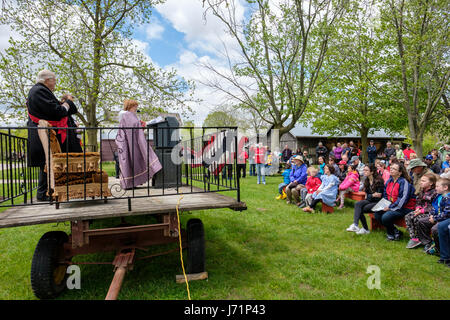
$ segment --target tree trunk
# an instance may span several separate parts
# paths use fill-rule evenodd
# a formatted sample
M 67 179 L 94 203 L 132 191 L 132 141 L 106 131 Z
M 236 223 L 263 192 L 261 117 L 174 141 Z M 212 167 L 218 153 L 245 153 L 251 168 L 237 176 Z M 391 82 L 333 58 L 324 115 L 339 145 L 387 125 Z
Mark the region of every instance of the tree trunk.
M 280 149 L 280 133 L 279 129 L 274 128 L 271 132 L 271 145 L 270 147 L 272 152 L 279 153 Z
M 414 139 L 412 136 L 413 148 L 417 155 L 417 158 L 421 159 L 422 161 L 423 157 L 423 132 L 419 131 L 420 132 L 415 132 L 414 137 Z
M 362 163 L 367 164 L 368 162 L 368 156 L 367 152 L 368 142 L 368 135 L 369 129 L 364 127 L 363 126 L 360 130 L 361 142 L 362 143 L 361 148 L 362 159 Z

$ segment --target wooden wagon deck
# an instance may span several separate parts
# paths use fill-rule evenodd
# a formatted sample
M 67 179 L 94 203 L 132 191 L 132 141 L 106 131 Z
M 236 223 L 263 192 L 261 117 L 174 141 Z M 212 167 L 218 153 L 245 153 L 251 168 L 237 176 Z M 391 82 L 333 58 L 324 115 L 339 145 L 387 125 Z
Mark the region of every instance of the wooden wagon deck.
M 150 197 L 136 198 L 131 198 L 131 211 L 129 211 L 127 196 L 133 197 L 133 191 L 127 190 L 125 194 L 121 194 L 122 199 L 116 199 L 110 198 L 105 204 L 103 200 L 84 202 L 61 203 L 59 209 L 55 209 L 55 205 L 45 204 L 26 206 L 19 206 L 8 209 L 0 213 L 0 228 L 12 227 L 71 221 L 77 221 L 141 215 L 168 213 L 176 212 L 176 207 L 181 196 L 177 192 L 176 188 L 166 188 L 162 197 L 162 189 L 150 189 Z M 178 191 L 184 194 L 179 206 L 179 212 L 186 211 L 227 208 L 241 210 L 246 208 L 246 204 L 238 201 L 230 196 L 226 196 L 215 192 L 204 192 L 204 190 L 196 187 L 187 186 L 179 187 Z M 134 189 L 134 197 L 149 195 L 145 185 L 140 189 Z M 114 188 L 114 184 L 119 182 L 113 178 L 109 182 L 110 187 Z M 234 191 L 230 191 L 230 195 L 234 195 Z

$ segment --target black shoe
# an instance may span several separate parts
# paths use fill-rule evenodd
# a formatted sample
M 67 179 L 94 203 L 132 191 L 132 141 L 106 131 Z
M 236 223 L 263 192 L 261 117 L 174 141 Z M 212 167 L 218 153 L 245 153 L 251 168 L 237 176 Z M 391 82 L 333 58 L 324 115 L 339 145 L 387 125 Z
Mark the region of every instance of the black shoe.
M 394 233 L 394 239 L 395 241 L 399 241 L 402 237 L 403 236 L 403 232 L 399 231 L 401 230 L 396 229 Z
M 387 234 L 387 240 L 392 241 L 396 240 L 395 239 L 395 235 Z

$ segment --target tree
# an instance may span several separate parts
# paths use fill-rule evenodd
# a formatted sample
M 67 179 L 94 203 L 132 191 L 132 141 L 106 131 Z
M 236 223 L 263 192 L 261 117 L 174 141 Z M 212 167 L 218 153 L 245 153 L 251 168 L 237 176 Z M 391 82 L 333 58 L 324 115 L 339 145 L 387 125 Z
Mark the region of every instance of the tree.
M 352 1 L 347 14 L 339 23 L 341 46 L 331 54 L 334 59 L 330 59 L 324 69 L 334 69 L 339 68 L 339 72 L 335 73 L 324 84 L 316 96 L 316 105 L 311 107 L 307 112 L 308 116 L 313 119 L 313 130 L 318 133 L 343 134 L 358 132 L 361 138 L 363 162 L 367 164 L 368 156 L 365 151 L 368 145 L 368 135 L 379 129 L 385 129 L 389 131 L 401 131 L 406 124 L 403 120 L 403 113 L 398 111 L 400 105 L 392 102 L 391 97 L 381 93 L 377 88 L 382 82 L 379 70 L 383 57 L 380 55 L 383 44 L 375 38 L 375 27 L 379 21 L 379 17 L 376 6 L 370 1 Z
M 55 72 L 58 80 L 57 93 L 70 92 L 75 96 L 80 107 L 78 116 L 85 127 L 98 127 L 103 120 L 107 120 L 111 110 L 121 106 L 124 99 L 131 98 L 138 100 L 145 111 L 152 112 L 172 107 L 182 106 L 185 110 L 189 110 L 185 103 L 190 97 L 192 85 L 176 75 L 175 71 L 165 71 L 155 67 L 131 39 L 133 26 L 139 23 L 148 23 L 152 6 L 161 2 L 160 0 L 118 0 L 114 1 L 98 0 L 18 0 L 16 4 L 6 7 L 3 11 L 1 22 L 10 25 L 13 30 L 19 34 L 20 38 L 10 40 L 10 46 L 1 57 L 0 71 L 2 76 L 2 83 L 0 91 L 0 102 L 11 107 L 13 112 L 19 111 L 22 117 L 26 116 L 25 102 L 29 88 L 35 83 L 34 79 L 39 69 L 46 68 Z M 89 130 L 87 136 L 91 149 L 96 149 L 97 130 Z
M 203 66 L 215 76 L 204 81 L 205 84 L 225 94 L 237 103 L 244 105 L 253 110 L 266 122 L 272 126 L 280 136 L 271 138 L 276 142 L 275 150 L 279 145 L 279 138 L 292 129 L 310 103 L 315 91 L 326 81 L 327 76 L 318 81 L 319 76 L 323 70 L 323 64 L 327 61 L 330 39 L 336 36 L 334 26 L 337 20 L 343 15 L 346 1 L 314 0 L 307 2 L 301 0 L 289 1 L 280 1 L 277 7 L 272 1 L 262 0 L 249 0 L 245 3 L 251 11 L 249 21 L 242 21 L 237 13 L 236 0 L 203 0 L 206 7 L 205 17 L 209 11 L 222 22 L 226 30 L 237 45 L 237 51 L 225 45 L 224 55 L 228 63 L 228 69 L 221 69 L 204 62 Z M 283 125 L 289 118 L 293 119 L 287 125 Z
M 238 126 L 238 121 L 236 117 L 234 117 L 232 112 L 230 112 L 231 108 L 229 107 L 217 107 L 212 110 L 207 116 L 203 123 L 203 127 L 233 127 Z
M 385 0 L 381 11 L 382 23 L 380 30 L 380 38 L 385 39 L 386 49 L 384 54 L 386 58 L 385 75 L 394 97 L 399 96 L 397 100 L 402 106 L 407 116 L 409 133 L 418 157 L 423 157 L 423 148 L 422 144 L 425 132 L 433 122 L 446 119 L 439 110 L 446 110 L 442 107 L 445 96 L 448 92 L 448 84 L 450 76 L 450 68 L 448 63 L 449 43 L 449 23 L 448 18 L 449 2 L 444 0 Z

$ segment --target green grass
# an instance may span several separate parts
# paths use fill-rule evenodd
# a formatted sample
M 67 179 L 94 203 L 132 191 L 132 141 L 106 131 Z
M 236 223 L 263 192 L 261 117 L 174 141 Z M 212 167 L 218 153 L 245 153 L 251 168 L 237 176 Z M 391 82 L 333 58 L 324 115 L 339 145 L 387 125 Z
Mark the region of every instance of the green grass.
M 277 187 L 282 177 L 266 177 L 267 185 L 256 185 L 256 176 L 242 179 L 241 199 L 247 203 L 248 210 L 239 213 L 228 209 L 197 211 L 181 214 L 182 226 L 190 218 L 201 218 L 205 227 L 206 249 L 206 268 L 210 278 L 206 281 L 194 281 L 189 284 L 192 299 L 405 299 L 447 299 L 450 295 L 450 269 L 436 262 L 438 258 L 424 254 L 421 250 L 405 250 L 407 239 L 397 242 L 386 241 L 384 231 L 377 231 L 362 237 L 344 230 L 352 223 L 353 211 L 353 201 L 347 200 L 345 209 L 328 215 L 323 213 L 309 214 L 303 212 L 294 206 L 274 199 L 277 194 Z M 35 299 L 30 286 L 30 269 L 34 248 L 43 233 L 53 230 L 69 231 L 69 226 L 61 224 L 0 229 L 0 299 Z M 179 253 L 175 252 L 167 255 L 137 262 L 133 270 L 126 275 L 119 299 L 188 299 L 185 284 L 175 284 L 175 275 L 182 274 Z M 81 290 L 66 290 L 58 299 L 104 299 L 113 276 L 113 268 L 109 265 L 81 265 Z M 369 265 L 378 265 L 381 271 L 381 289 L 369 290 L 366 284 L 368 278 L 367 269 Z M 78 256 L 73 261 L 111 261 L 114 253 Z M 152 247 L 145 255 L 178 247 L 176 244 L 163 247 Z M 149 217 L 134 217 L 131 222 L 149 222 Z M 96 227 L 105 226 L 118 221 L 98 221 Z M 229 196 L 235 196 L 236 192 L 229 192 Z

